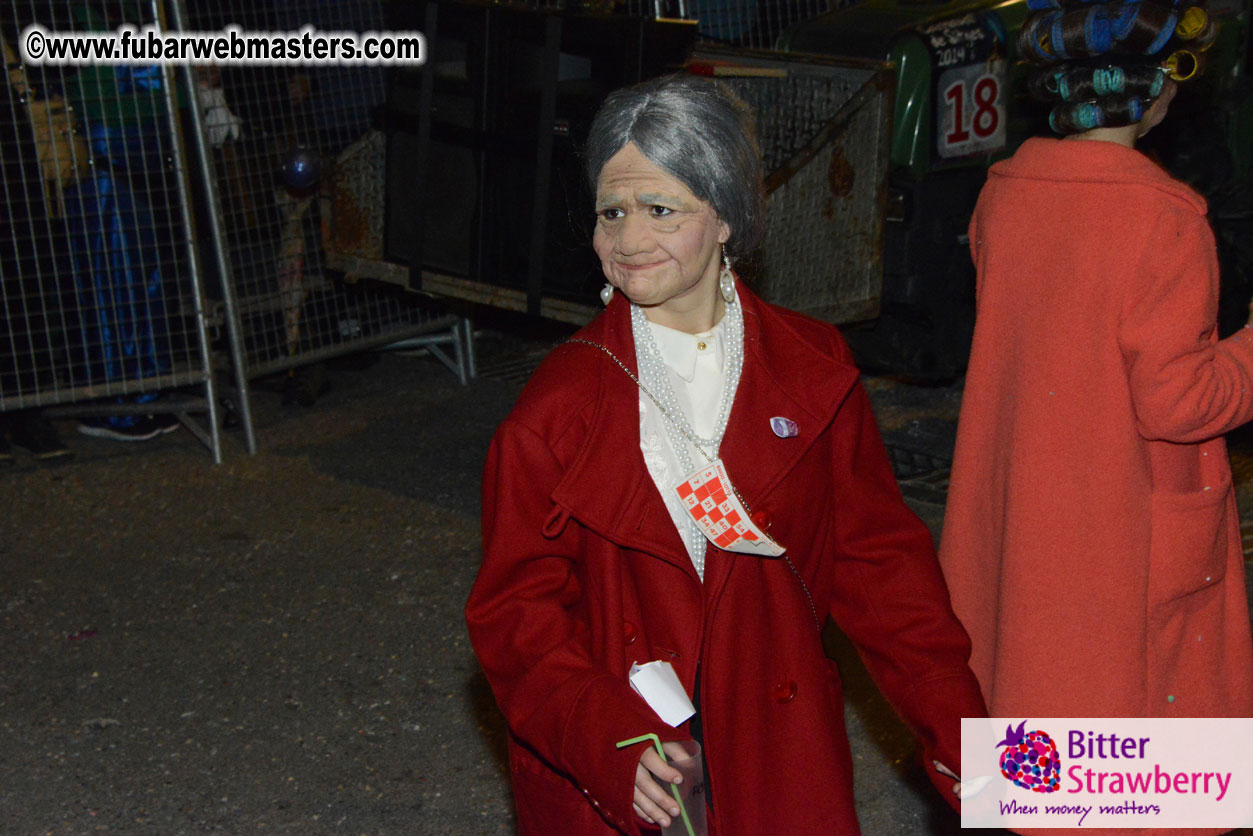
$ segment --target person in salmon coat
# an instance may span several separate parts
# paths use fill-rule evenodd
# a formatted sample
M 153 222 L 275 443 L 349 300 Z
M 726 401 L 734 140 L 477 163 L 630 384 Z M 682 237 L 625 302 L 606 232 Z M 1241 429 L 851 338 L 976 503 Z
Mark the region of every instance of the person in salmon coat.
M 710 832 L 723 836 L 857 834 L 840 677 L 822 649 L 821 626 L 830 615 L 856 644 L 874 678 L 920 741 L 928 775 L 951 801 L 960 769 L 960 718 L 986 712 L 967 662 L 969 641 L 952 612 L 927 530 L 901 500 L 851 355 L 833 327 L 763 303 L 732 273 L 728 260 L 752 251 L 762 230 L 761 167 L 745 107 L 714 81 L 680 74 L 617 92 L 606 101 L 592 128 L 586 156 L 598 210 L 594 244 L 607 279 L 605 312 L 544 360 L 493 440 L 483 476 L 483 564 L 465 609 L 470 637 L 509 728 L 509 759 L 520 834 L 650 833 L 679 814 L 665 784 L 679 775 L 648 744 L 617 745 L 649 733 L 666 742 L 697 737 L 703 746 Z M 753 522 L 712 543 L 686 510 L 675 487 L 710 461 L 720 461 Z M 669 662 L 698 713 L 674 729 L 627 682 L 632 664 Z M 782 556 L 768 556 L 771 543 L 787 549 Z
M 972 663 L 993 717 L 1247 717 L 1253 715 L 1253 654 L 1240 533 L 1230 468 L 1222 434 L 1253 418 L 1253 329 L 1217 339 L 1218 265 L 1204 199 L 1134 148 L 1135 140 L 1161 121 L 1176 90 L 1175 82 L 1143 54 L 1134 59 L 1109 56 L 1114 66 L 1048 64 L 1037 90 L 1070 92 L 1053 110 L 1052 123 L 1066 138 L 1030 138 L 1009 160 L 993 165 L 969 227 L 971 249 L 977 270 L 977 314 L 941 542 L 941 560 L 956 611 L 973 640 Z M 1095 72 L 1111 73 L 1116 66 L 1124 92 L 1100 98 L 1100 113 L 1090 111 Z M 1094 85 L 1108 90 L 1109 76 Z

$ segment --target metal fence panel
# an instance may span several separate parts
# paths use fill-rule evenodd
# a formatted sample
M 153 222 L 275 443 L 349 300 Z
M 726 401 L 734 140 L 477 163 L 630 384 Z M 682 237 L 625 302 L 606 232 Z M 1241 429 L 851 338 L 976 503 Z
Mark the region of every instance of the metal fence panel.
M 892 101 L 891 75 L 886 65 L 873 62 L 831 61 L 807 57 L 764 57 L 759 53 L 717 50 L 694 53 L 692 62 L 720 66 L 724 79 L 756 112 L 760 143 L 767 172 L 767 226 L 763 245 L 756 257 L 756 286 L 766 300 L 832 322 L 843 323 L 871 318 L 878 315 L 882 284 L 883 207 L 886 199 Z
M 0 3 L 0 24 L 6 68 L 5 101 L 0 106 L 0 317 L 0 412 L 108 397 L 102 412 L 185 411 L 186 401 L 175 410 L 144 406 L 159 392 L 200 383 L 206 388 L 199 406 L 213 414 L 213 385 L 194 244 L 175 73 L 159 67 L 89 65 L 27 67 L 19 61 L 17 37 L 25 25 L 37 22 L 50 29 L 92 31 L 115 28 L 119 23 L 150 24 L 160 19 L 156 2 L 51 2 L 47 0 L 5 0 Z M 201 436 L 218 452 L 216 427 Z
M 228 314 L 238 319 L 241 336 L 239 351 L 248 378 L 424 334 L 459 347 L 468 332 L 457 319 L 430 301 L 390 285 L 356 280 L 360 272 L 342 276 L 346 263 L 329 259 L 338 243 L 354 236 L 348 226 L 370 221 L 344 212 L 357 194 L 370 194 L 382 207 L 381 162 L 370 157 L 372 116 L 385 97 L 385 68 L 376 66 L 330 66 L 288 67 L 227 65 L 198 70 L 197 89 L 202 135 L 209 148 L 217 199 L 215 207 L 224 239 Z M 182 26 L 189 31 L 211 31 L 233 23 L 248 31 L 295 31 L 307 23 L 325 31 L 384 31 L 382 0 L 256 2 L 251 0 L 186 0 Z

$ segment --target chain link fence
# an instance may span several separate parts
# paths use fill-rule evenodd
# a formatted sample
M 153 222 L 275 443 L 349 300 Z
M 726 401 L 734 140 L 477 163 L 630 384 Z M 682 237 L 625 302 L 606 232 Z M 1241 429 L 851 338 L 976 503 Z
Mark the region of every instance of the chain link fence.
M 227 66 L 197 68 L 196 99 L 205 152 L 204 175 L 211 187 L 220 273 L 216 285 L 239 334 L 234 350 L 248 379 L 309 366 L 334 356 L 400 342 L 427 347 L 465 382 L 474 376 L 469 324 L 431 300 L 379 280 L 361 265 L 382 255 L 380 220 L 384 197 L 382 135 L 373 129 L 373 117 L 385 98 L 386 69 L 378 66 Z M 178 27 L 192 31 L 216 31 L 232 23 L 245 31 L 290 32 L 310 24 L 322 31 L 382 31 L 386 28 L 381 0 L 286 0 L 273 2 L 180 0 Z
M 722 77 L 757 114 L 758 133 L 766 171 L 767 210 L 764 243 L 747 267 L 759 292 L 769 301 L 830 322 L 848 322 L 877 316 L 880 307 L 883 254 L 883 206 L 887 199 L 892 77 L 886 66 L 875 62 L 825 60 L 810 56 L 768 56 L 741 50 L 713 49 L 693 53 L 693 64 L 719 68 L 730 75 Z
M 368 258 L 382 247 L 352 236 L 382 206 L 382 144 L 370 128 L 374 110 L 384 99 L 385 71 L 382 67 L 140 66 L 26 66 L 20 60 L 17 37 L 29 23 L 54 31 L 110 32 L 125 24 L 175 30 L 219 30 L 231 23 L 252 31 L 295 31 L 308 24 L 330 31 L 384 30 L 382 0 L 220 2 L 185 0 L 0 0 L 6 79 L 0 122 L 0 413 L 46 412 L 80 418 L 84 433 L 122 440 L 146 438 L 177 427 L 176 416 L 221 456 L 217 411 L 223 399 L 238 408 L 248 448 L 255 451 L 247 381 L 264 375 L 307 368 L 336 355 L 387 345 L 426 348 L 467 382 L 474 374 L 469 323 L 432 301 L 354 270 L 350 258 Z M 214 368 L 235 367 L 234 389 L 224 397 L 215 387 Z
M 177 427 L 176 414 L 220 456 L 213 380 L 189 203 L 190 175 L 183 146 L 175 74 L 162 68 L 89 65 L 69 67 L 27 67 L 19 61 L 17 37 L 25 25 L 36 22 L 60 30 L 99 31 L 116 27 L 123 17 L 139 25 L 158 22 L 159 9 L 153 3 L 5 1 L 0 21 L 6 71 L 5 100 L 0 109 L 0 319 L 0 412 L 41 410 L 75 402 L 78 408 L 60 407 L 62 413 L 82 416 L 80 431 L 116 439 L 148 437 Z M 189 412 L 209 413 L 205 427 L 189 418 Z
M 383 0 L 67 0 L 2 0 L 7 86 L 0 122 L 4 169 L 0 199 L 0 412 L 53 407 L 122 432 L 159 414 L 177 414 L 220 456 L 214 367 L 234 366 L 233 396 L 250 451 L 255 449 L 248 390 L 254 377 L 299 371 L 339 354 L 395 344 L 425 347 L 466 382 L 474 375 L 472 333 L 466 320 L 409 288 L 405 269 L 383 257 L 387 140 L 373 122 L 386 97 L 386 70 L 380 67 L 201 66 L 192 70 L 109 65 L 27 68 L 16 58 L 16 36 L 28 22 L 59 30 L 104 31 L 124 23 L 209 32 L 233 24 L 249 31 L 293 31 L 310 24 L 324 31 L 386 30 Z M 737 50 L 710 49 L 693 58 L 759 71 L 756 76 L 726 78 L 757 110 L 770 179 L 770 228 L 760 261 L 766 297 L 829 319 L 861 314 L 872 294 L 858 290 L 878 265 L 879 230 L 867 227 L 881 184 L 882 119 L 888 98 L 877 68 L 755 55 L 743 47 L 769 46 L 787 24 L 826 12 L 832 2 L 688 1 L 674 8 L 630 0 L 626 12 L 698 19 L 703 40 L 736 44 Z M 863 278 L 840 265 L 868 265 Z M 207 426 L 190 420 L 188 413 L 207 413 Z

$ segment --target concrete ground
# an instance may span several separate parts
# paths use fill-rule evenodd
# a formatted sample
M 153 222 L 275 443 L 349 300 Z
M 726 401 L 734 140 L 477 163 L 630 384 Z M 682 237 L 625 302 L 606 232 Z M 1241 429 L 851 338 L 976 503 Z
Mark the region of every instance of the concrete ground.
M 332 388 L 310 409 L 283 408 L 276 393 L 258 390 L 254 400 L 261 453 L 249 458 L 236 441 L 219 467 L 185 430 L 139 445 L 88 439 L 59 424 L 76 457 L 51 467 L 20 458 L 0 474 L 0 642 L 0 834 L 371 834 L 485 834 L 513 832 L 501 720 L 466 639 L 461 609 L 478 565 L 478 470 L 493 428 L 508 411 L 542 345 L 489 335 L 479 343 L 484 376 L 465 389 L 430 358 L 387 355 L 367 369 L 331 371 Z M 830 635 L 830 648 L 845 670 L 861 820 L 866 834 L 948 834 L 958 832 L 956 817 L 936 798 L 912 763 L 910 738 L 876 693 L 840 636 Z M 923 454 L 905 493 L 935 531 L 942 514 L 943 470 L 929 466 L 947 456 L 960 390 L 906 387 L 873 377 L 867 381 L 890 444 Z

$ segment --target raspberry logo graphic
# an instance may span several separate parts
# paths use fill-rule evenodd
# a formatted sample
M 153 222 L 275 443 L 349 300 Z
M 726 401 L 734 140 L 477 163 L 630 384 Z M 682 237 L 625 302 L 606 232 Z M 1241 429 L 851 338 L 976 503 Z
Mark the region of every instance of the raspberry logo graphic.
M 1056 744 L 1046 732 L 1038 730 L 1023 733 L 1027 722 L 1025 719 L 1016 729 L 1007 725 L 1005 740 L 995 745 L 1005 747 L 1000 756 L 1000 768 L 1003 776 L 1014 784 L 1034 792 L 1049 793 L 1059 790 L 1060 772 L 1060 760 Z

